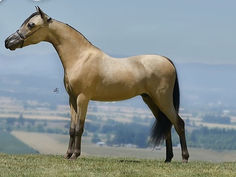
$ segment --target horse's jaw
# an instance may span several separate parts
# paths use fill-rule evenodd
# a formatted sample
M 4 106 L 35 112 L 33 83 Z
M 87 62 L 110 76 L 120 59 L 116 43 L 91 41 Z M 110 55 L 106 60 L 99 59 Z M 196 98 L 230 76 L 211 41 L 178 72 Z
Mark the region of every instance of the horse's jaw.
M 21 38 L 17 32 L 14 33 L 8 37 L 5 41 L 5 46 L 7 49 L 14 50 L 18 48 L 22 48 L 24 40 Z

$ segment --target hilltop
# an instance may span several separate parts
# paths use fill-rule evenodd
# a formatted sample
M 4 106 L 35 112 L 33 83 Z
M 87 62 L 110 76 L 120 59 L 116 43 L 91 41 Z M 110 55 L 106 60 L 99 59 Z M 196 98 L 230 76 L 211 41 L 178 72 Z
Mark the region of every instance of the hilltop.
M 76 176 L 87 177 L 94 176 L 99 177 L 110 176 L 114 177 L 119 176 L 126 177 L 147 176 L 145 177 L 164 176 L 170 176 L 193 177 L 195 176 L 200 177 L 204 176 L 211 177 L 231 177 L 235 176 L 236 172 L 236 163 L 218 163 L 196 162 L 192 162 L 185 164 L 176 161 L 167 164 L 162 161 L 154 160 L 135 159 L 125 158 L 109 158 L 87 157 L 82 157 L 75 161 L 64 160 L 62 156 L 42 155 L 12 155 L 0 154 L 0 167 L 1 171 L 0 176 L 8 177 L 9 176 L 54 176 Z

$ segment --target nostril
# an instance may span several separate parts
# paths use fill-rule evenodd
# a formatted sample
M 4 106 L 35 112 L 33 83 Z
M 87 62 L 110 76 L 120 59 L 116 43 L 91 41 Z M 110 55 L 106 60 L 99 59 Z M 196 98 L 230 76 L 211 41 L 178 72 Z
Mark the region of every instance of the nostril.
M 9 44 L 12 39 L 12 35 L 11 35 L 5 39 L 5 47 L 8 48 L 9 46 Z
M 5 41 L 5 48 L 9 49 L 9 48 L 17 43 L 15 39 L 14 38 L 10 38 L 8 37 Z
M 5 43 L 5 47 L 8 49 L 13 50 L 15 49 L 23 46 L 23 40 L 16 31 L 15 33 L 14 33 L 7 38 L 6 37 Z
M 9 42 L 8 37 L 5 41 L 5 47 L 8 48 L 8 44 Z

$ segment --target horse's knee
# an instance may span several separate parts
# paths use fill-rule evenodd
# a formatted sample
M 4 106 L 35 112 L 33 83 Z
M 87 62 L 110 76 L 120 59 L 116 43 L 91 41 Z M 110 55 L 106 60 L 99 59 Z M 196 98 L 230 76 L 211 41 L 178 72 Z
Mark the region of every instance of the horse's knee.
M 178 115 L 178 126 L 180 130 L 180 131 L 184 131 L 185 129 L 185 123 L 182 118 L 181 119 Z
M 178 116 L 176 123 L 174 125 L 175 129 L 177 132 L 179 136 L 185 135 L 185 124 L 183 120 L 181 120 L 183 119 Z
M 76 136 L 75 135 L 75 128 L 70 128 L 69 131 L 69 135 L 72 137 Z
M 184 127 L 185 125 L 184 121 L 183 120 L 179 115 L 178 117 L 178 122 L 181 127 Z
M 75 129 L 75 136 L 82 136 L 82 135 L 84 131 L 84 127 L 80 127 L 77 129 Z

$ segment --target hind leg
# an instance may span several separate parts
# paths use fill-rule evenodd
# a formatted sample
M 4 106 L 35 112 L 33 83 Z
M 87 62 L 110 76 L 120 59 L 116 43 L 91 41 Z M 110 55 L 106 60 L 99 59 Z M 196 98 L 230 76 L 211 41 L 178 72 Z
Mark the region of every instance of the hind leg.
M 173 150 L 172 146 L 171 133 L 171 128 L 166 136 L 166 158 L 165 162 L 171 162 L 171 161 L 173 157 Z M 152 101 L 151 97 L 145 94 L 140 95 L 142 96 L 143 100 L 148 106 L 152 112 L 156 119 L 157 117 L 158 119 L 158 114 L 159 110 L 156 104 Z
M 184 122 L 180 116 L 178 114 L 177 124 L 176 122 L 175 128 L 180 138 L 180 142 L 182 151 L 182 158 L 183 162 L 188 162 L 189 155 L 186 142 L 185 133 L 185 126 Z
M 180 116 L 179 116 L 174 107 L 173 102 L 173 98 L 171 93 L 173 92 L 171 91 L 166 90 L 165 92 L 158 92 L 160 93 L 156 94 L 156 97 L 153 97 L 154 102 L 156 103 L 159 108 L 161 112 L 163 112 L 166 116 L 171 122 L 174 125 L 175 129 L 179 136 L 180 140 L 181 147 L 182 153 L 182 158 L 183 162 L 187 162 L 189 157 L 189 155 L 186 142 L 185 133 L 184 122 Z M 168 144 L 170 144 L 170 140 L 168 138 Z
M 171 162 L 172 159 L 174 155 L 173 154 L 172 140 L 171 137 L 171 128 L 170 130 L 166 136 L 166 158 L 165 162 Z
M 189 157 L 189 155 L 186 142 L 185 133 L 184 121 L 181 118 L 176 112 L 173 108 L 171 109 L 161 109 L 166 116 L 167 116 L 174 126 L 177 133 L 178 133 L 180 140 L 181 147 L 182 153 L 182 158 L 183 162 L 187 162 Z

